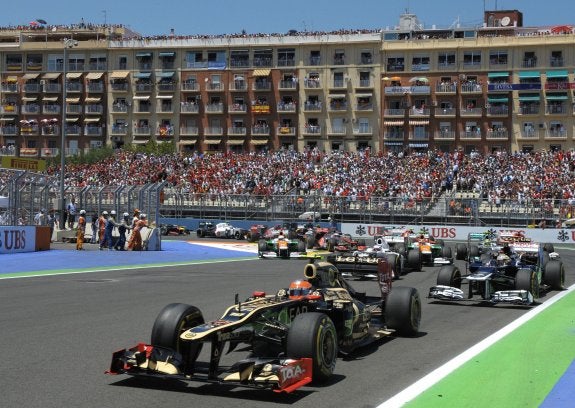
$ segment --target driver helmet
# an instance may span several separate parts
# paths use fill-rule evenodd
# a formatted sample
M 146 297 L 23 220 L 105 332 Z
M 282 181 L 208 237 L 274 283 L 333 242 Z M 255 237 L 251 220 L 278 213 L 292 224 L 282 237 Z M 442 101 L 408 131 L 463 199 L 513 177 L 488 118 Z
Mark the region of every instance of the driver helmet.
M 499 254 L 497 257 L 497 265 L 500 266 L 505 266 L 509 264 L 511 260 L 510 257 L 505 254 Z
M 285 239 L 285 236 L 280 234 L 278 237 L 278 239 L 281 239 L 279 240 L 284 239 Z
M 312 285 L 308 281 L 302 280 L 296 280 L 291 283 L 289 287 L 289 298 L 295 300 L 300 299 L 305 296 L 312 292 Z

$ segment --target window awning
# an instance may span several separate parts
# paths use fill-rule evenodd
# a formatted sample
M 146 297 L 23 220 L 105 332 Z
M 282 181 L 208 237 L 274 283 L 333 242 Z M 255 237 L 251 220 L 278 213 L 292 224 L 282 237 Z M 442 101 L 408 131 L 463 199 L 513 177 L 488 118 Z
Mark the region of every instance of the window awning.
M 220 144 L 221 140 L 222 139 L 207 139 L 206 138 L 205 143 L 211 145 L 216 144 Z
M 22 79 L 26 80 L 30 79 L 34 79 L 38 77 L 41 74 L 37 73 L 28 73 L 24 75 L 23 74 Z
M 371 93 L 366 93 L 364 94 L 362 93 L 354 95 L 358 98 L 369 98 L 373 96 L 373 94 Z
M 547 100 L 567 100 L 568 98 L 567 94 L 565 93 L 557 93 L 553 94 L 547 94 L 546 97 Z
M 149 140 L 147 139 L 135 139 L 130 143 L 135 144 L 147 144 Z
M 67 96 L 66 101 L 68 103 L 79 103 L 80 99 L 79 97 L 70 97 L 68 98 Z
M 86 75 L 86 79 L 93 80 L 100 79 L 103 75 L 103 73 L 89 73 Z
M 111 79 L 118 79 L 125 78 L 129 75 L 130 71 L 115 71 L 111 73 L 110 78 Z
M 137 58 L 147 57 L 151 57 L 152 55 L 152 53 L 150 52 L 137 52 L 136 55 Z
M 538 94 L 519 94 L 518 99 L 520 101 L 540 101 L 540 95 Z
M 268 144 L 268 139 L 257 139 L 255 140 L 251 140 L 250 143 L 254 145 L 264 145 Z
M 488 97 L 488 102 L 491 103 L 504 103 L 508 102 L 508 98 L 506 97 Z
M 269 76 L 270 72 L 271 74 L 271 69 L 257 69 L 253 71 L 253 76 L 258 77 L 262 77 Z
M 420 126 L 429 125 L 429 120 L 410 120 L 409 123 L 409 125 Z
M 190 140 L 180 140 L 178 143 L 181 145 L 193 145 L 197 143 L 197 139 L 192 139 Z
M 85 100 L 86 103 L 91 103 L 100 102 L 101 100 L 101 98 L 99 97 L 89 97 L 85 98 Z
M 88 123 L 99 122 L 101 119 L 97 117 L 95 118 L 84 118 L 84 123 Z
M 66 78 L 70 78 L 74 79 L 79 78 L 83 75 L 82 74 L 81 72 L 71 72 L 66 74 Z
M 229 139 L 226 143 L 229 145 L 240 145 L 244 144 L 245 140 L 246 139 Z
M 157 94 L 156 99 L 172 99 L 173 97 L 173 95 L 158 95 Z
M 151 76 L 151 72 L 138 72 L 133 75 L 135 79 L 136 78 L 141 79 L 146 78 L 150 78 Z
M 489 72 L 488 74 L 488 78 L 498 78 L 509 77 L 509 72 Z
M 412 148 L 426 148 L 428 147 L 428 143 L 409 143 L 409 147 Z
M 327 96 L 332 99 L 346 99 L 347 95 L 345 94 L 331 94 Z
M 22 97 L 22 101 L 26 102 L 35 101 L 37 100 L 37 97 L 35 96 L 24 96 L 26 97 Z
M 552 71 L 546 71 L 546 75 L 547 79 L 552 78 L 568 78 L 568 71 L 566 70 L 556 70 Z
M 384 145 L 389 146 L 403 146 L 403 142 L 398 142 L 386 141 L 385 140 Z
M 404 125 L 404 121 L 402 120 L 397 120 L 393 121 L 384 121 L 384 125 L 387 126 L 402 126 Z
M 79 118 L 77 117 L 66 117 L 66 122 L 77 122 Z
M 134 98 L 132 99 L 137 100 L 149 100 L 150 96 L 151 95 L 137 95 L 132 97 Z
M 175 72 L 171 71 L 172 72 L 161 72 L 156 74 L 156 77 L 159 78 L 172 78 L 174 76 Z
M 6 78 L 6 82 L 11 83 L 17 82 L 18 81 L 18 77 L 16 76 L 9 76 Z
M 539 78 L 540 76 L 540 72 L 538 71 L 520 71 L 519 73 L 519 77 L 520 79 L 533 78 Z
M 175 52 L 159 52 L 159 57 L 173 57 L 175 56 Z
M 56 96 L 45 96 L 41 99 L 44 101 L 53 102 L 53 101 L 57 101 L 58 99 L 58 97 Z
M 42 76 L 43 79 L 56 79 L 60 77 L 61 73 L 47 73 Z

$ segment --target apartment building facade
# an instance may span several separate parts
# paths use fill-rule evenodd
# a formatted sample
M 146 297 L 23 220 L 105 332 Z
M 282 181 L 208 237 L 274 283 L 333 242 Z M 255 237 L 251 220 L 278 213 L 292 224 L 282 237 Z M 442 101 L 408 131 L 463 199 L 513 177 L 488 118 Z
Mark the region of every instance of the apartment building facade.
M 383 30 L 324 33 L 291 33 L 281 36 L 169 36 L 146 38 L 132 35 L 121 27 L 59 27 L 55 29 L 0 30 L 0 145 L 15 146 L 14 154 L 30 157 L 49 157 L 59 154 L 63 139 L 67 156 L 106 145 L 117 147 L 154 142 L 174 142 L 180 151 L 217 152 L 242 152 L 288 148 L 299 150 L 315 147 L 326 151 L 341 150 L 355 152 L 369 148 L 373 152 L 438 149 L 473 151 L 567 149 L 574 147 L 573 98 L 575 57 L 573 29 L 569 26 L 522 28 L 522 14 L 514 9 L 485 13 L 485 25 L 476 28 L 424 29 L 410 13 L 402 16 L 398 27 Z M 74 38 L 73 47 L 65 47 L 64 38 Z

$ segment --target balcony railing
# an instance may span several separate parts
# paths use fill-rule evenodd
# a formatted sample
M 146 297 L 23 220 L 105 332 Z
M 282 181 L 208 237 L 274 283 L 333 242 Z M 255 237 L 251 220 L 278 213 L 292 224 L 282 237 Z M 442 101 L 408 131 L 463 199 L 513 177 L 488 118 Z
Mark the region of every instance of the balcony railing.
M 123 136 L 127 135 L 127 126 L 121 125 L 114 125 L 112 126 L 111 135 L 116 136 Z
M 451 107 L 449 108 L 435 108 L 434 113 L 436 117 L 454 117 L 456 114 L 456 108 Z
M 369 135 L 373 134 L 373 126 L 365 124 L 361 124 L 357 126 L 353 126 L 352 131 L 354 135 Z
M 345 135 L 347 132 L 347 130 L 345 126 L 331 126 L 327 131 L 328 134 L 331 135 Z
M 296 112 L 296 104 L 292 102 L 290 103 L 280 102 L 277 104 L 277 108 L 278 112 L 292 112 L 292 113 Z
M 151 133 L 151 128 L 148 126 L 139 126 L 134 128 L 134 135 L 140 136 L 144 135 L 148 135 L 148 137 Z
M 2 105 L 4 106 L 0 106 L 0 113 L 3 114 L 18 114 L 19 112 L 19 106 L 17 105 Z
M 0 135 L 7 136 L 16 136 L 18 132 L 18 128 L 15 126 L 0 126 Z
M 342 79 L 334 79 L 332 83 L 331 88 L 345 88 L 346 86 L 346 81 Z
M 402 131 L 399 132 L 395 131 L 386 131 L 384 134 L 384 139 L 387 141 L 404 141 L 404 132 Z
M 410 132 L 409 135 L 409 140 L 412 141 L 429 141 L 430 139 L 430 133 L 426 131 L 424 132 Z
M 48 83 L 43 85 L 43 91 L 46 93 L 60 93 L 62 88 L 60 84 L 58 83 Z
M 180 128 L 180 135 L 183 136 L 195 136 L 199 135 L 199 131 L 198 127 L 192 126 L 183 126 L 181 127 Z
M 369 102 L 364 102 L 360 103 L 357 103 L 355 107 L 355 110 L 360 111 L 373 111 L 373 103 Z
M 504 105 L 505 106 L 489 106 L 487 109 L 487 116 L 508 116 L 509 112 L 509 110 L 508 106 Z
M 480 140 L 482 137 L 481 131 L 474 130 L 476 131 L 461 131 L 459 135 L 460 139 L 471 140 Z
M 525 58 L 527 59 L 523 59 L 521 63 L 521 67 L 528 68 L 532 68 L 537 66 L 537 58 Z
M 219 136 L 223 135 L 223 127 L 219 126 L 211 126 L 204 128 L 204 134 L 207 136 Z
M 320 102 L 312 102 L 306 101 L 304 104 L 304 112 L 317 112 L 322 110 L 322 103 Z
M 102 128 L 98 126 L 87 126 L 84 131 L 84 134 L 87 136 L 101 136 L 102 134 Z
M 258 125 L 251 127 L 251 134 L 253 135 L 264 136 L 269 136 L 270 134 L 270 127 L 268 126 L 256 126 Z
M 255 91 L 268 91 L 272 89 L 272 83 L 269 81 L 257 81 L 253 83 L 252 89 Z
M 496 130 L 489 129 L 486 134 L 486 139 L 491 140 L 495 139 L 500 140 L 507 140 L 509 137 L 509 133 L 507 129 L 494 129 Z
M 174 92 L 176 89 L 177 84 L 172 82 L 168 83 L 165 82 L 161 83 L 163 82 L 159 83 L 158 82 L 157 88 L 158 86 L 158 91 L 163 92 Z
M 29 93 L 39 93 L 41 88 L 40 84 L 24 84 L 23 89 L 24 92 Z
M 205 107 L 206 113 L 217 113 L 219 114 L 224 112 L 224 104 L 222 103 L 210 103 L 212 104 L 207 104 Z
M 475 117 L 482 116 L 483 112 L 483 108 L 461 108 L 460 111 L 460 116 L 465 117 Z
M 113 104 L 112 107 L 112 112 L 115 113 L 127 113 L 128 111 L 128 105 L 126 104 Z
M 199 111 L 199 106 L 197 103 L 183 102 L 182 102 L 180 106 L 180 109 L 181 113 L 198 113 Z
M 199 91 L 200 89 L 199 83 L 195 82 L 183 82 L 181 86 L 182 86 L 182 91 Z
M 42 110 L 43 114 L 59 114 L 61 110 L 61 109 L 60 105 L 43 105 L 43 106 Z
M 129 87 L 129 85 L 126 81 L 125 83 L 111 83 L 110 86 L 112 90 L 112 91 L 119 92 L 124 92 L 128 91 Z
M 82 112 L 82 105 L 66 105 L 66 113 L 69 114 L 81 114 Z
M 104 109 L 102 105 L 85 105 L 85 113 L 88 114 L 102 114 Z
M 461 84 L 461 93 L 482 93 L 483 89 L 482 85 L 474 83 L 463 83 L 465 84 Z
M 404 117 L 406 109 L 384 109 L 384 117 Z
M 1 92 L 6 93 L 18 93 L 19 91 L 19 85 L 16 83 L 2 83 L 0 87 Z
M 455 140 L 456 134 L 457 133 L 453 130 L 441 129 L 443 130 L 436 131 L 434 134 L 434 140 Z
M 67 82 L 66 84 L 66 88 L 67 92 L 82 92 L 83 90 L 83 84 L 81 83 Z
M 135 91 L 138 92 L 151 92 L 153 89 L 153 85 L 150 83 L 139 83 L 135 84 Z
M 553 67 L 563 67 L 564 65 L 564 59 L 561 57 L 557 57 L 553 58 L 550 58 L 550 66 Z
M 320 135 L 321 133 L 321 126 L 317 125 L 305 125 L 303 129 L 302 128 L 302 133 L 304 136 L 307 135 Z
M 329 111 L 345 111 L 348 109 L 348 105 L 346 101 L 331 101 L 329 105 Z
M 247 113 L 247 104 L 233 103 L 228 108 L 229 112 L 238 113 Z
M 567 137 L 567 133 L 565 129 L 548 129 L 545 135 L 546 140 L 547 139 L 566 139 Z
M 321 81 L 318 79 L 314 79 L 305 79 L 304 82 L 304 88 L 309 89 L 316 89 L 321 88 Z
M 246 91 L 247 89 L 247 82 L 244 80 L 235 80 L 231 82 L 230 83 L 229 85 L 230 91 Z
M 297 82 L 294 80 L 281 80 L 279 83 L 279 89 L 282 90 L 295 90 L 297 87 Z
M 538 115 L 540 111 L 540 106 L 539 104 L 533 105 L 521 105 L 520 103 L 519 110 L 519 114 L 522 115 Z
M 247 128 L 245 127 L 234 126 L 232 127 L 228 127 L 228 128 L 227 132 L 228 136 L 245 136 L 247 133 Z
M 88 83 L 87 88 L 88 92 L 95 93 L 100 93 L 104 91 L 104 87 L 103 83 L 99 82 Z
M 567 112 L 567 108 L 565 105 L 561 104 L 556 104 L 558 105 L 548 105 L 547 104 L 545 113 L 548 114 L 552 115 L 559 114 L 566 114 Z
M 65 128 L 65 134 L 68 136 L 79 136 L 81 133 L 81 127 L 78 125 L 67 125 Z
M 40 107 L 39 105 L 35 105 L 29 104 L 27 105 L 23 105 L 21 110 L 22 114 L 39 114 L 40 112 Z
M 219 82 L 214 83 L 212 82 L 207 82 L 206 85 L 206 89 L 207 91 L 216 92 L 220 92 L 225 90 L 225 87 L 223 83 Z
M 426 108 L 417 108 L 415 107 L 409 110 L 409 116 L 412 117 L 429 117 L 430 115 L 430 109 Z
M 456 93 L 457 86 L 454 84 L 445 84 L 437 83 L 436 85 L 435 92 L 438 93 L 451 94 Z
M 371 88 L 373 85 L 371 80 L 369 79 L 360 79 L 357 87 L 360 88 Z

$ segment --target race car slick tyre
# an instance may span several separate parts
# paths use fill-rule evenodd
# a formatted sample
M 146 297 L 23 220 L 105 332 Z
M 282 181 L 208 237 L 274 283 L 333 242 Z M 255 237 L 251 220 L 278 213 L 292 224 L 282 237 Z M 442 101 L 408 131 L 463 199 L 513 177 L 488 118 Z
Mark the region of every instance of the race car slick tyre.
M 337 335 L 335 327 L 331 319 L 323 313 L 312 312 L 297 315 L 292 322 L 287 336 L 286 355 L 289 358 L 311 358 L 313 361 L 313 381 L 322 382 L 328 379 L 334 372 L 338 350 Z
M 472 257 L 476 257 L 480 255 L 479 247 L 476 245 L 471 245 L 470 247 L 469 256 Z
M 457 245 L 456 243 L 456 259 L 459 260 L 465 260 L 467 257 L 467 247 L 466 245 L 462 243 L 458 243 Z
M 205 236 L 205 231 L 203 230 L 197 230 L 196 235 L 197 233 L 197 237 L 202 238 Z
M 306 238 L 306 249 L 313 249 L 315 242 L 315 238 L 311 236 Z
M 535 271 L 527 268 L 522 269 L 518 269 L 515 280 L 515 289 L 522 290 L 526 290 L 532 294 L 534 299 L 539 298 L 539 284 L 537 274 Z
M 405 256 L 407 256 L 405 246 L 404 244 L 399 244 L 395 245 L 395 252 L 397 252 Z
M 461 275 L 460 271 L 456 266 L 450 265 L 445 265 L 440 268 L 437 278 L 437 285 L 449 286 L 450 287 L 461 288 Z
M 259 240 L 258 243 L 258 252 L 261 253 L 267 251 L 267 242 L 264 240 Z
M 154 346 L 162 347 L 174 350 L 180 353 L 187 364 L 193 364 L 197 358 L 201 350 L 202 346 L 202 342 L 189 342 L 180 340 L 180 335 L 188 329 L 204 323 L 204 319 L 202 313 L 197 307 L 180 303 L 172 303 L 164 307 L 157 317 L 152 328 L 151 339 L 151 344 Z
M 167 236 L 168 234 L 168 229 L 166 227 L 162 227 L 160 230 L 161 235 Z
M 311 249 L 307 244 L 306 246 L 306 242 L 299 240 L 297 246 L 297 251 L 300 253 L 305 253 L 309 247 L 311 250 L 313 247 L 313 242 Z
M 418 292 L 415 288 L 409 287 L 400 287 L 396 286 L 391 290 L 385 303 L 385 320 L 388 328 L 396 330 L 399 335 L 406 336 L 413 336 L 418 335 L 421 318 L 421 300 Z
M 328 242 L 327 249 L 330 252 L 335 252 L 335 248 L 337 244 L 337 240 L 334 238 L 330 238 Z
M 447 246 L 443 246 L 441 252 L 441 256 L 445 258 L 452 258 L 452 252 L 451 247 Z
M 554 252 L 554 245 L 551 243 L 546 243 L 543 245 L 543 249 L 544 251 L 549 253 Z
M 543 279 L 544 283 L 549 286 L 554 290 L 564 290 L 565 273 L 565 269 L 562 262 L 557 260 L 550 260 L 545 266 L 544 270 Z
M 422 267 L 422 261 L 420 251 L 417 249 L 412 249 L 408 251 L 407 256 L 407 262 L 410 268 L 414 270 L 415 271 L 421 271 Z
M 393 279 L 398 279 L 400 278 L 402 274 L 400 257 L 396 254 L 385 254 L 385 257 L 387 261 L 390 265 L 392 269 L 393 273 Z

